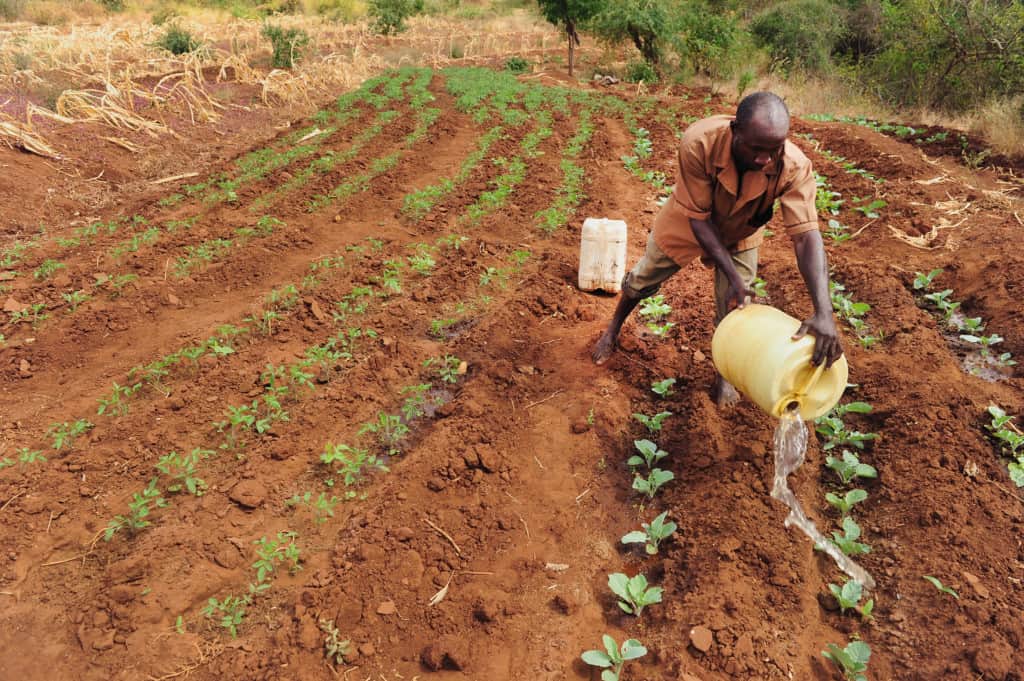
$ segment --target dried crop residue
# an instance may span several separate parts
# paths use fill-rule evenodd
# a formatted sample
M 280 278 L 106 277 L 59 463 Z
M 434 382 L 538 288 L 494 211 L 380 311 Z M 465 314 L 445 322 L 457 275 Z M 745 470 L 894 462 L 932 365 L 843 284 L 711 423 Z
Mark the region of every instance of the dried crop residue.
M 478 124 L 445 89 L 459 73 L 427 74 L 435 121 L 413 104 L 417 71 L 398 79 L 387 102 L 383 83 L 304 153 L 279 158 L 323 120 L 301 121 L 265 144 L 273 154 L 249 156 L 136 197 L 98 220 L 129 219 L 72 245 L 79 222 L 30 242 L 1 282 L 23 316 L 8 312 L 0 354 L 4 411 L 0 479 L 0 676 L 21 679 L 591 679 L 579 653 L 599 645 L 602 633 L 641 639 L 651 652 L 626 668 L 629 679 L 828 679 L 832 673 L 819 651 L 855 632 L 872 646 L 871 679 L 1012 678 L 1024 667 L 1020 530 L 1024 508 L 983 428 L 989 403 L 1024 414 L 1020 376 L 992 384 L 968 375 L 911 286 L 915 271 L 945 268 L 935 285 L 954 289 L 967 315 L 983 316 L 1011 352 L 1024 354 L 1017 279 L 1020 200 L 990 180 L 896 140 L 853 126 L 800 123 L 821 146 L 796 138 L 847 203 L 839 216 L 859 236 L 829 249 L 834 271 L 886 339 L 867 351 L 842 327 L 857 398 L 875 409 L 850 421 L 882 437 L 861 456 L 880 471 L 855 515 L 873 552 L 859 558 L 879 583 L 871 625 L 827 608 L 827 583 L 841 581 L 833 564 L 783 523 L 785 508 L 770 499 L 772 421 L 747 402 L 723 412 L 710 401 L 711 272 L 694 263 L 663 287 L 677 327 L 662 341 L 630 319 L 612 361 L 596 368 L 588 356 L 616 301 L 575 289 L 579 222 L 587 214 L 628 220 L 630 263 L 640 257 L 654 213 L 655 191 L 622 167 L 635 142 L 619 108 L 579 99 L 551 112 L 549 130 L 537 116 L 504 118 L 496 107 Z M 729 108 L 696 92 L 643 102 L 625 90 L 603 88 L 590 93 L 624 99 L 654 144 L 643 169 L 674 172 L 676 130 L 696 116 Z M 562 156 L 586 105 L 593 105 L 594 134 L 575 161 L 585 169 L 584 199 L 568 226 L 548 235 L 536 227 L 564 181 Z M 632 413 L 673 412 L 656 438 L 676 479 L 643 505 L 624 462 L 645 432 Z M 811 307 L 780 224 L 760 258 L 772 303 L 798 317 Z M 836 487 L 813 437 L 806 464 L 789 482 L 809 515 L 826 532 L 839 526 L 823 495 Z M 666 594 L 638 620 L 620 611 L 606 584 L 611 572 L 643 573 Z M 680 528 L 655 557 L 625 548 L 618 539 L 665 510 Z M 152 508 L 145 526 L 102 539 L 111 518 L 128 515 L 153 478 L 168 506 Z M 170 452 L 195 454 L 203 496 L 177 490 Z M 348 480 L 341 464 L 320 459 L 343 444 L 377 459 Z M 420 220 L 406 211 L 406 197 L 449 178 Z M 502 120 L 503 134 L 464 177 L 458 174 L 484 134 Z M 95 424 L 56 451 L 53 435 L 80 418 Z M 851 209 L 853 196 L 886 200 L 875 222 Z M 824 148 L 885 180 L 877 184 L 824 158 Z M 33 158 L 33 183 L 59 191 L 59 179 Z M 387 109 L 397 112 L 350 158 L 346 155 Z M 112 414 L 112 384 L 141 386 Z M 648 386 L 674 376 L 674 394 L 659 401 Z M 249 409 L 265 420 L 259 429 L 229 424 Z M 933 574 L 960 593 L 956 601 L 922 580 Z M 19 463 L 23 447 L 44 453 L 46 462 Z M 117 289 L 95 276 L 136 275 Z M 74 311 L 63 293 L 89 293 Z

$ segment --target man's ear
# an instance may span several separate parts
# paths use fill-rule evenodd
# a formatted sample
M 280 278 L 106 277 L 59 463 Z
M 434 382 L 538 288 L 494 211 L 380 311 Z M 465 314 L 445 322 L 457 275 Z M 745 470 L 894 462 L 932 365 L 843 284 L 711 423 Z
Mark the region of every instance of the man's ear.
M 737 123 L 735 119 L 734 119 L 729 122 L 730 131 L 735 132 Z

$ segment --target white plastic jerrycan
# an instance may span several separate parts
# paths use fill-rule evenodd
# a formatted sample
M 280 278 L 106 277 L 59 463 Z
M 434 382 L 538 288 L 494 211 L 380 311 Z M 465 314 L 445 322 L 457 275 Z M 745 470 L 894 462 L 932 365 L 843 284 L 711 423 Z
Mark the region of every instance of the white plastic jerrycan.
M 625 274 L 627 238 L 627 226 L 624 221 L 607 219 L 587 218 L 584 222 L 582 228 L 578 277 L 579 288 L 584 291 L 592 291 L 600 289 L 612 293 L 620 292 L 621 282 Z
M 811 420 L 827 413 L 838 401 L 847 386 L 848 366 L 845 356 L 841 356 L 830 368 L 825 369 L 823 364 L 817 367 L 810 363 L 816 339 L 809 334 L 796 341 L 790 339 L 800 327 L 800 321 L 777 309 L 766 305 L 748 304 L 743 308 L 732 311 L 719 323 L 712 340 L 712 360 L 719 373 L 742 393 L 771 415 L 779 418 L 787 409 L 798 408 L 802 419 Z

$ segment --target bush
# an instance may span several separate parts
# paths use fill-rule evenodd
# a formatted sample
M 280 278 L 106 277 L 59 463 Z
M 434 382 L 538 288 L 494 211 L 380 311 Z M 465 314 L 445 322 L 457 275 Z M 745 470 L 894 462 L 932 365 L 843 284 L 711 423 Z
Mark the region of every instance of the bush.
M 101 5 L 103 5 L 108 11 L 117 12 L 121 11 L 125 9 L 125 5 L 124 0 L 99 0 Z
M 423 0 L 369 0 L 369 14 L 375 18 L 373 29 L 384 35 L 396 34 L 406 30 L 405 20 L 423 11 Z
M 694 73 L 707 76 L 713 79 L 729 78 L 735 69 L 741 32 L 735 19 L 730 15 L 716 13 L 703 2 L 695 2 L 687 5 L 680 15 L 680 32 L 673 40 L 672 44 L 681 62 L 689 64 Z
M 619 0 L 607 3 L 587 24 L 589 29 L 600 39 L 611 44 L 620 44 L 630 40 L 648 63 L 655 64 L 660 63 L 665 44 L 678 32 L 679 16 L 679 8 L 675 0 Z
M 751 23 L 750 30 L 759 45 L 769 50 L 771 62 L 770 68 L 783 70 L 802 69 L 810 71 L 825 71 L 831 63 L 831 53 L 843 30 L 842 21 L 836 6 L 826 0 L 787 0 L 758 15 Z
M 529 70 L 530 64 L 526 59 L 518 56 L 513 56 L 506 60 L 504 67 L 507 71 L 514 73 L 524 73 Z
M 177 25 L 171 24 L 166 30 L 160 38 L 156 41 L 155 45 L 164 49 L 176 55 L 180 55 L 193 52 L 200 47 L 200 42 L 187 30 Z
M 309 43 L 310 37 L 304 30 L 297 28 L 286 29 L 266 23 L 261 33 L 271 41 L 273 49 L 271 64 L 273 68 L 292 68 L 296 60 L 300 58 L 303 48 Z
M 655 69 L 649 62 L 641 60 L 636 60 L 628 63 L 626 67 L 625 81 L 636 83 L 643 82 L 649 84 L 653 84 L 659 82 L 659 76 Z

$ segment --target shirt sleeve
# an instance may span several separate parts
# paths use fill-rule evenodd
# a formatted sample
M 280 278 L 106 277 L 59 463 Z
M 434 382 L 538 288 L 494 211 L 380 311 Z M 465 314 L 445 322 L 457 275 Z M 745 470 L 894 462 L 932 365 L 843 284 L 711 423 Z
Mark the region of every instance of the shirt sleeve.
M 702 144 L 702 138 L 689 139 L 684 135 L 678 152 L 679 178 L 673 195 L 680 210 L 689 218 L 708 221 L 712 215 L 713 193 L 713 178 L 706 173 L 705 158 L 707 151 Z
M 815 202 L 817 188 L 811 164 L 807 162 L 797 169 L 795 175 L 785 187 L 780 199 L 781 210 L 786 234 L 791 237 L 819 228 Z

